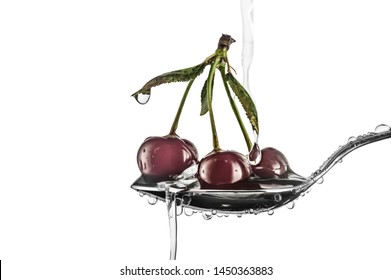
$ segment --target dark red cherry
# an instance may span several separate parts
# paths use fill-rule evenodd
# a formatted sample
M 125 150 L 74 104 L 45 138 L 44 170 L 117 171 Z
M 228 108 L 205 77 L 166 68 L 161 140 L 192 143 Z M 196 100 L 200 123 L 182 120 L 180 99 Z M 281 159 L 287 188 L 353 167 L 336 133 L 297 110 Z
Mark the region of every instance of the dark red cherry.
M 261 178 L 267 179 L 272 178 L 279 178 L 284 176 L 289 169 L 289 165 L 286 157 L 278 150 L 269 146 L 268 148 L 262 149 L 262 157 L 260 163 L 251 167 L 254 174 Z
M 182 140 L 186 143 L 189 148 L 193 153 L 195 158 L 198 160 L 199 155 L 198 152 L 197 148 L 196 147 L 193 142 L 189 141 L 191 140 L 185 139 L 183 138 Z
M 198 153 L 194 144 L 188 140 L 182 139 L 178 136 L 174 136 L 168 135 L 170 136 L 158 137 L 160 136 L 149 137 L 143 142 L 138 151 L 137 158 L 138 166 L 142 174 L 150 179 L 158 181 L 169 180 L 173 180 L 175 176 L 179 175 L 186 169 L 197 162 L 198 158 Z
M 250 176 L 251 172 L 251 168 L 249 163 L 246 157 L 240 153 L 233 151 L 213 151 L 203 158 L 200 162 L 198 168 L 198 177 L 201 183 L 205 183 L 211 185 L 223 185 L 232 184 L 246 179 Z

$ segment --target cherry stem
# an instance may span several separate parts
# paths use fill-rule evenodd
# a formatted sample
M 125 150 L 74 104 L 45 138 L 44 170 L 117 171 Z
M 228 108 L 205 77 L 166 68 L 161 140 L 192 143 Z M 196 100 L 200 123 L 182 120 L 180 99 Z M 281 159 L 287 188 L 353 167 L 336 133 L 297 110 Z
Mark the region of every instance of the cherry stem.
M 218 56 L 217 56 L 210 69 L 207 81 L 207 101 L 209 113 L 212 132 L 213 140 L 213 145 L 214 151 L 218 151 L 221 150 L 218 139 L 217 132 L 215 124 L 212 106 L 212 83 L 215 72 L 215 71 L 221 60 L 222 59 Z
M 195 79 L 192 79 L 188 84 L 182 98 L 178 109 L 170 131 L 169 135 L 175 136 L 176 135 L 176 131 L 178 127 L 179 120 L 184 106 L 186 100 L 191 87 Z
M 248 151 L 251 151 L 253 145 L 243 122 L 238 109 L 230 91 L 227 80 L 226 81 L 225 70 L 225 65 L 223 65 L 219 67 L 219 68 L 225 89 L 230 103 L 232 109 L 234 113 L 240 127 L 248 149 Z

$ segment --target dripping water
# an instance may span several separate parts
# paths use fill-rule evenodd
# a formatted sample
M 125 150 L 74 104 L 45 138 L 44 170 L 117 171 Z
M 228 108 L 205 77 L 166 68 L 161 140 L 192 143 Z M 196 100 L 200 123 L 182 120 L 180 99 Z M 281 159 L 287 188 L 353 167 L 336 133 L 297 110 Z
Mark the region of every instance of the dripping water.
M 255 130 L 253 131 L 254 135 L 254 139 L 253 146 L 249 153 L 248 158 L 250 162 L 251 165 L 258 165 L 261 161 L 262 157 L 262 153 L 260 148 L 258 144 L 258 140 L 259 136 L 257 132 Z
M 211 212 L 203 212 L 202 215 L 205 220 L 209 220 L 212 219 L 213 215 Z
M 156 197 L 150 196 L 148 199 L 148 203 L 151 205 L 155 205 L 157 202 L 158 201 Z
M 135 98 L 138 103 L 143 105 L 147 104 L 150 98 L 150 94 L 138 93 L 140 94 L 135 95 Z
M 184 212 L 186 216 L 192 216 L 194 214 L 194 210 L 190 208 L 184 208 Z
M 295 207 L 295 201 L 290 201 L 292 202 L 288 203 L 286 207 L 291 210 L 292 209 Z
M 170 192 L 169 187 L 167 187 L 165 193 L 165 198 L 167 209 L 169 222 L 170 242 L 170 260 L 174 260 L 176 259 L 177 247 L 177 210 L 176 199 L 176 195 L 174 192 Z

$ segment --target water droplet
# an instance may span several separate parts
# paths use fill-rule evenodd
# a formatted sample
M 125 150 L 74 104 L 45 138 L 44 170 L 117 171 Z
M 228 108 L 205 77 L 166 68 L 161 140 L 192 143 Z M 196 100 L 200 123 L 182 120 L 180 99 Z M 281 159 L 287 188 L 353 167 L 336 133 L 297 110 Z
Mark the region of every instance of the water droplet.
M 317 181 L 318 184 L 322 184 L 324 182 L 324 178 L 322 177 L 320 177 Z
M 219 218 L 223 217 L 223 214 L 219 213 L 218 212 L 217 217 L 221 217 Z
M 354 136 L 352 136 L 348 138 L 348 143 L 350 143 L 355 141 L 358 139 Z
M 178 198 L 177 197 L 175 201 L 177 206 L 181 206 L 182 204 L 182 199 Z
M 282 198 L 281 194 L 276 194 L 274 195 L 274 199 L 276 202 L 280 202 L 282 199 Z
M 184 195 L 182 198 L 182 204 L 186 206 L 190 204 L 191 200 L 191 197 L 188 195 Z
M 150 98 L 150 94 L 138 93 L 140 94 L 135 95 L 135 98 L 138 103 L 144 105 L 148 102 Z
M 391 130 L 391 127 L 385 124 L 381 124 L 379 125 L 375 128 L 375 132 L 378 133 L 386 132 Z
M 262 155 L 261 150 L 258 144 L 259 143 L 254 143 L 254 144 L 248 156 L 248 160 L 249 159 L 251 165 L 256 165 L 260 163 L 261 161 Z
M 194 213 L 193 209 L 189 208 L 184 208 L 184 210 L 183 210 L 186 216 L 192 216 Z
M 306 192 L 307 194 L 311 192 L 311 188 L 308 188 Z
M 229 217 L 229 214 L 224 214 L 224 217 Z
M 287 208 L 289 209 L 293 209 L 295 206 L 295 201 L 291 201 L 291 202 L 287 204 Z
M 342 163 L 343 161 L 342 157 L 341 159 L 338 160 L 338 163 Z
M 142 197 L 144 197 L 145 193 L 141 192 L 139 192 L 139 196 Z
M 217 213 L 217 211 L 216 210 L 212 210 L 211 214 L 212 212 L 212 215 L 216 215 Z
M 237 214 L 237 217 L 240 218 L 242 217 L 242 214 Z
M 213 215 L 209 212 L 203 212 L 202 215 L 205 220 L 209 220 L 212 219 Z
M 177 205 L 177 216 L 180 216 L 183 212 L 183 205 L 181 204 L 179 205 Z
M 157 202 L 157 198 L 155 197 L 150 196 L 148 199 L 148 203 L 151 205 L 155 205 Z
M 254 213 L 254 210 L 253 209 L 249 209 L 249 213 L 252 214 Z
M 169 189 L 170 185 L 164 182 L 161 182 L 157 184 L 157 189 L 160 191 L 166 191 L 164 190 Z
M 303 198 L 305 196 L 305 192 L 303 192 L 300 194 Z
M 274 210 L 269 210 L 268 213 L 268 215 L 273 215 L 274 214 Z

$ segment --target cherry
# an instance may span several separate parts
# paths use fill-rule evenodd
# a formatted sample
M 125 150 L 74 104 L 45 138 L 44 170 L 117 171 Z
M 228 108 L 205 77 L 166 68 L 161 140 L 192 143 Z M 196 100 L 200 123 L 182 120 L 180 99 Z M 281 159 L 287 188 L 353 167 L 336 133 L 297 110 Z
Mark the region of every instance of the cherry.
M 200 162 L 198 168 L 198 177 L 201 183 L 205 183 L 211 185 L 216 185 L 214 186 L 232 184 L 246 179 L 250 176 L 251 172 L 251 168 L 249 163 L 246 157 L 240 153 L 233 151 L 224 151 L 220 150 L 218 151 L 213 151 L 204 157 Z
M 195 143 L 193 143 L 187 139 L 182 138 L 183 142 L 185 142 L 189 148 L 193 153 L 194 157 L 196 158 L 197 161 L 199 156 L 198 151 L 195 145 L 193 144 Z
M 138 167 L 143 175 L 155 181 L 173 180 L 176 176 L 180 174 L 187 168 L 198 162 L 198 153 L 194 144 L 190 141 L 186 139 L 182 139 L 177 136 L 169 135 L 164 137 L 155 136 L 146 138 L 138 150 L 137 157 Z
M 252 170 L 254 174 L 263 179 L 278 178 L 284 177 L 290 169 L 287 159 L 280 151 L 271 147 L 262 149 L 262 157 L 260 162 L 256 165 L 252 166 Z

